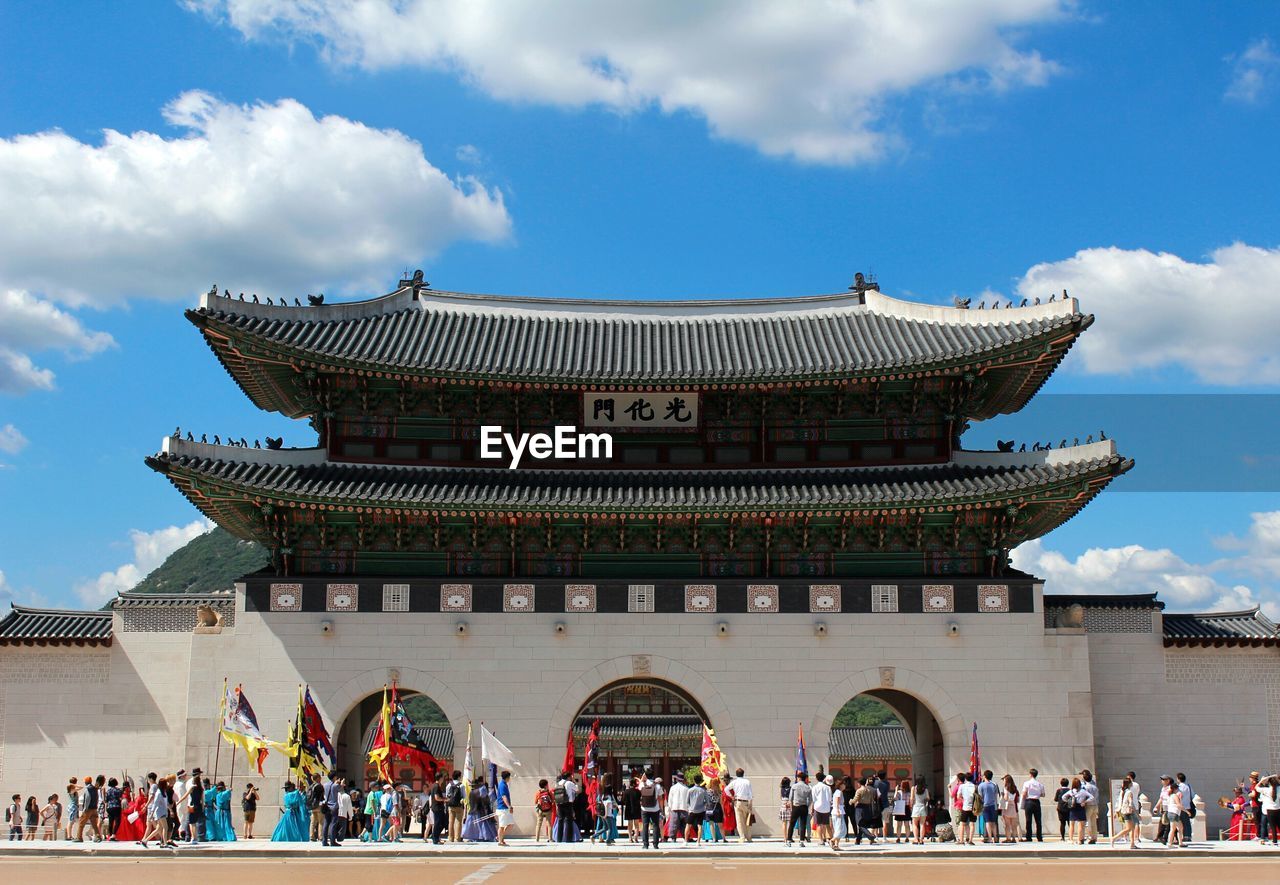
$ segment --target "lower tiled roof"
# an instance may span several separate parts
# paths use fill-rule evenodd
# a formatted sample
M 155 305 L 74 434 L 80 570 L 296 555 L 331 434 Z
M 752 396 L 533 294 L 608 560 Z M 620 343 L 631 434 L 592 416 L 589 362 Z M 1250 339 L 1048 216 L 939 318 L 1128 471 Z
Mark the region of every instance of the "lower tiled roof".
M 833 758 L 865 760 L 911 760 L 913 753 L 912 743 L 905 727 L 901 725 L 832 727 L 829 739 L 829 756 Z
M 0 644 L 58 644 L 103 645 L 110 644 L 112 636 L 112 613 L 108 610 L 76 611 L 22 607 L 14 604 L 10 613 L 0 620 Z
M 1163 615 L 1163 634 L 1166 645 L 1280 645 L 1280 628 L 1256 608 L 1235 612 L 1192 614 L 1188 613 Z
M 325 462 L 318 464 L 269 464 L 162 453 L 147 459 L 148 465 L 175 480 L 182 476 L 207 478 L 254 495 L 372 506 L 602 509 L 615 510 L 798 508 L 965 501 L 996 495 L 1016 495 L 1073 479 L 1108 478 L 1127 471 L 1133 462 L 1118 455 L 1052 464 L 981 465 L 956 463 L 896 468 L 832 468 L 692 471 L 640 470 L 590 471 L 415 467 Z

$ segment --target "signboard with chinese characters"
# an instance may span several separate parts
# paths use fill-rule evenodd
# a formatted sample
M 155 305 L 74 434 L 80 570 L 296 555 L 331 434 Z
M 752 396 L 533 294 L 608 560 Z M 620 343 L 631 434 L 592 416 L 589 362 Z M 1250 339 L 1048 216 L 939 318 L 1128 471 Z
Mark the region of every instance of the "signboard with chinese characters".
M 598 391 L 587 391 L 582 394 L 583 426 L 591 428 L 649 428 L 665 430 L 698 429 L 699 394 L 686 392 L 659 392 L 625 393 Z

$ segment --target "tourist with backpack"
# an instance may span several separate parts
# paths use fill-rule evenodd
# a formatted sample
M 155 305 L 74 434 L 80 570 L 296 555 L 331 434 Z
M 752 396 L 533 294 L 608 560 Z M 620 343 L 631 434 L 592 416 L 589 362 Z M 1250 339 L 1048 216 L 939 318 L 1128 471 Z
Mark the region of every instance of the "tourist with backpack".
M 465 818 L 465 789 L 462 779 L 462 772 L 455 769 L 449 782 L 445 788 L 445 802 L 448 814 L 448 841 L 453 842 L 460 842 L 462 838 L 462 831 Z
M 570 772 L 564 771 L 559 776 L 553 790 L 553 800 L 555 805 L 556 817 L 553 832 L 553 841 L 564 843 L 580 841 L 581 836 L 577 825 L 574 805 L 577 795 L 577 786 Z
M 542 842 L 542 835 L 545 827 L 547 841 L 551 841 L 552 835 L 552 821 L 555 804 L 547 779 L 539 779 L 538 788 L 534 800 L 535 822 L 535 842 Z
M 658 850 L 661 839 L 661 814 L 664 792 L 660 783 L 655 779 L 651 768 L 646 768 L 639 785 L 641 804 L 643 843 L 644 848 L 650 848 L 650 831 L 653 836 L 653 848 Z
M 1063 794 L 1062 801 L 1067 811 L 1068 831 L 1068 840 L 1073 841 L 1082 846 L 1086 840 L 1087 820 L 1086 805 L 1088 801 L 1088 792 L 1084 789 L 1080 777 L 1072 778 L 1070 786 Z

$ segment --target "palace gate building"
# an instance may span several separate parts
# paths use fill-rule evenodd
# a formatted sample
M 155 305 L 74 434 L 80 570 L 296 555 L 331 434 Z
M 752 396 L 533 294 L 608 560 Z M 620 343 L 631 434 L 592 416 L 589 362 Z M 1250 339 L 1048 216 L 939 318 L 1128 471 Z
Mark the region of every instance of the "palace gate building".
M 218 525 L 269 550 L 271 565 L 208 597 L 124 594 L 101 613 L 15 608 L 0 624 L 0 783 L 38 796 L 86 772 L 210 766 L 223 678 L 243 685 L 268 735 L 282 740 L 305 682 L 332 725 L 341 768 L 358 780 L 384 683 L 427 696 L 440 716 L 421 728 L 438 753 L 460 765 L 468 722 L 484 722 L 524 761 L 513 782 L 525 829 L 536 779 L 557 774 L 568 736 L 601 719 L 606 767 L 651 763 L 666 775 L 697 758 L 703 722 L 713 726 L 730 767 L 743 767 L 756 784 L 760 833 L 776 829 L 776 782 L 792 768 L 798 725 L 804 726 L 811 762 L 884 758 L 940 787 L 951 772 L 968 769 L 971 730 L 977 722 L 984 766 L 1020 778 L 1034 765 L 1046 781 L 1090 767 L 1105 780 L 1133 767 L 1152 790 L 1162 770 L 1184 770 L 1205 797 L 1226 793 L 1250 768 L 1280 769 L 1280 634 L 1260 612 L 1172 616 L 1154 596 L 1062 596 L 1008 565 L 1009 549 L 1060 526 L 1133 465 L 1108 438 L 1050 450 L 970 451 L 961 444 L 969 422 L 1020 410 L 1094 320 L 1072 298 L 992 311 L 897 301 L 861 280 L 849 293 L 809 298 L 678 302 L 580 301 L 469 295 L 431 290 L 412 278 L 383 298 L 303 307 L 253 303 L 209 292 L 187 316 L 235 384 L 259 407 L 308 423 L 315 446 L 258 449 L 168 438 L 145 462 Z M 484 455 L 485 426 L 507 434 L 610 433 L 612 451 L 527 449 L 516 470 Z M 886 736 L 833 728 L 837 711 L 860 694 L 883 700 L 906 726 L 887 749 Z M 275 797 L 286 763 L 272 757 L 265 796 Z

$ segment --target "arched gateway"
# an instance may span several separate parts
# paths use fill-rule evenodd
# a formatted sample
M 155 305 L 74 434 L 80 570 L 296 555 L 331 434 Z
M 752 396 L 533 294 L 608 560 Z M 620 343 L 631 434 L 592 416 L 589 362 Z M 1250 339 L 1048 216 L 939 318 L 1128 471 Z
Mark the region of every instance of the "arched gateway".
M 363 789 L 377 777 L 376 769 L 368 760 L 380 714 L 383 697 L 379 690 L 362 698 L 337 728 L 334 735 L 338 769 Z M 419 736 L 444 768 L 453 767 L 454 733 L 448 718 L 439 705 L 429 696 L 411 689 L 399 688 L 400 699 Z M 417 790 L 423 790 L 427 783 L 427 773 L 418 765 L 398 762 L 393 764 L 393 776 L 397 782 L 406 784 Z
M 703 723 L 711 725 L 705 711 L 691 695 L 673 683 L 653 678 L 625 678 L 606 685 L 581 708 L 573 722 L 575 754 L 581 760 L 590 730 L 596 719 L 601 723 L 599 751 L 602 773 L 611 774 L 615 785 L 634 768 L 650 766 L 669 784 L 673 773 L 700 763 Z

